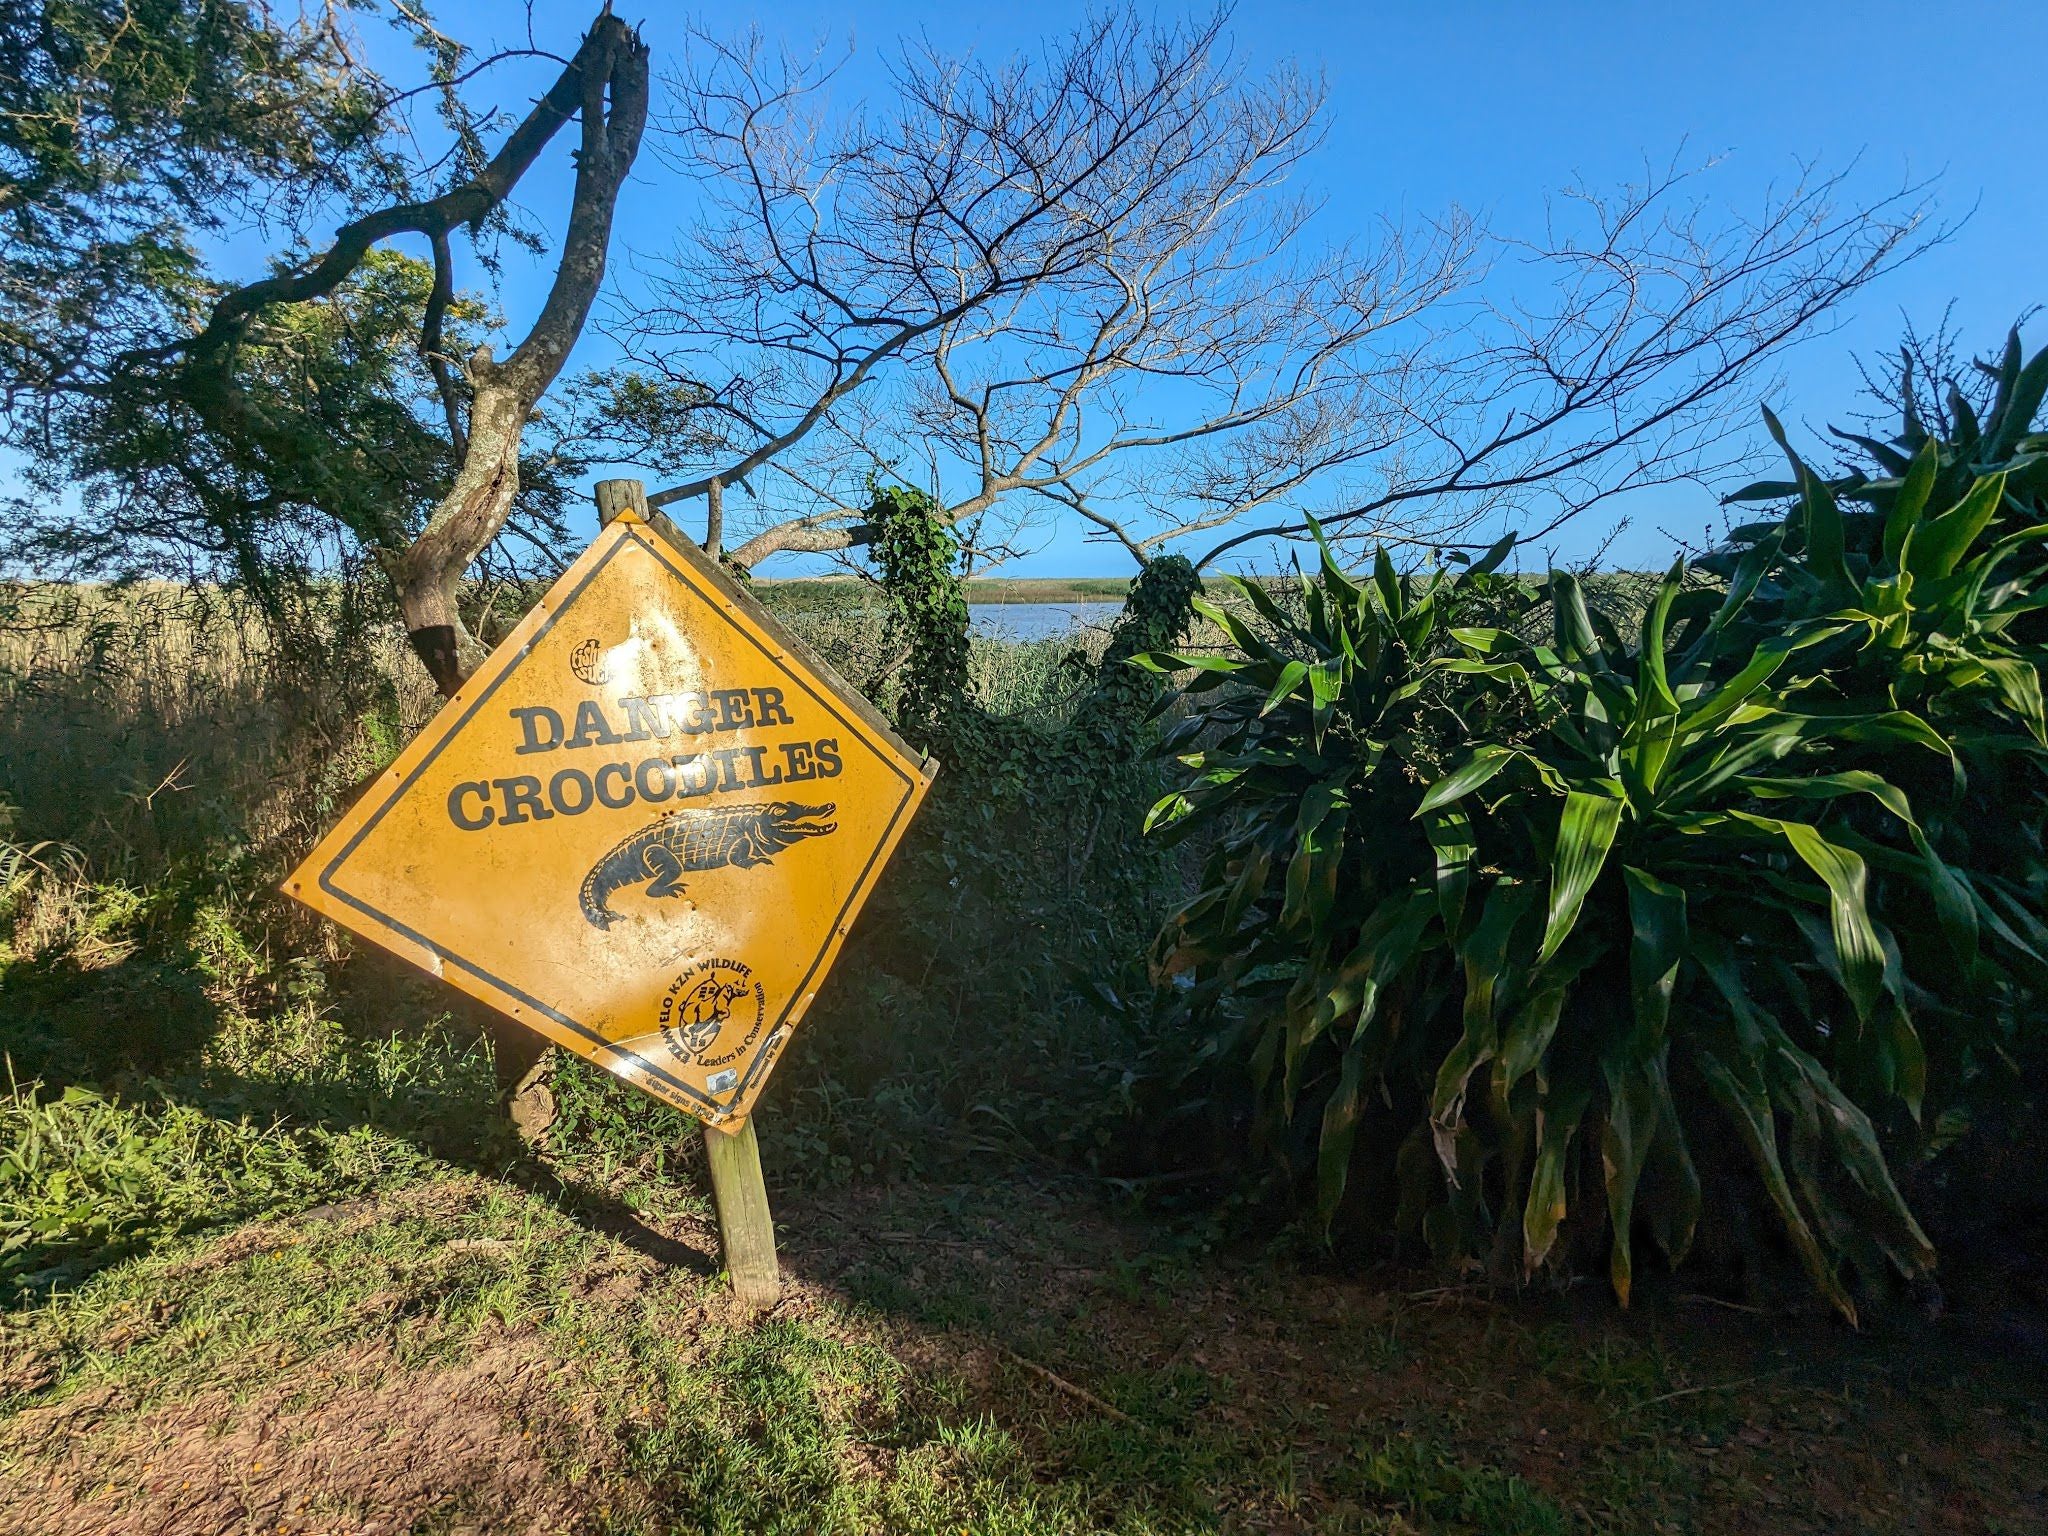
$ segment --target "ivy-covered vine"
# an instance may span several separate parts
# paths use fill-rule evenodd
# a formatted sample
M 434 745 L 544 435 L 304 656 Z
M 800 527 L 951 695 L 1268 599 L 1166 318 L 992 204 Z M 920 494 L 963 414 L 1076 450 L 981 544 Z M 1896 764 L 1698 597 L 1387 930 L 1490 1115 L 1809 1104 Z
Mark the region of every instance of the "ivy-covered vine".
M 1113 729 L 1132 727 L 1148 713 L 1163 689 L 1157 675 L 1131 664 L 1136 656 L 1176 647 L 1188 636 L 1193 616 L 1192 602 L 1203 590 L 1203 582 L 1190 561 L 1180 555 L 1158 557 L 1142 568 L 1127 593 L 1124 608 L 1113 629 L 1091 689 L 1076 715 L 1097 726 L 1107 722 Z
M 969 613 L 961 576 L 960 542 L 932 497 L 912 488 L 877 486 L 868 519 L 875 532 L 871 551 L 892 604 L 896 631 L 907 648 L 896 705 L 898 728 L 916 746 L 937 752 L 956 735 L 969 703 Z
M 1179 645 L 1188 632 L 1202 580 L 1185 557 L 1165 556 L 1151 562 L 1135 577 L 1101 660 L 1091 666 L 1079 651 L 1069 659 L 1082 674 L 1073 712 L 1058 731 L 990 716 L 972 699 L 968 617 L 959 539 L 931 496 L 907 487 L 878 487 L 869 510 L 874 560 L 891 603 L 895 632 L 906 649 L 894 706 L 899 728 L 910 742 L 938 755 L 951 770 L 999 786 L 1060 779 L 1092 781 L 1137 757 L 1137 733 L 1161 690 L 1158 677 L 1131 664 L 1133 657 Z

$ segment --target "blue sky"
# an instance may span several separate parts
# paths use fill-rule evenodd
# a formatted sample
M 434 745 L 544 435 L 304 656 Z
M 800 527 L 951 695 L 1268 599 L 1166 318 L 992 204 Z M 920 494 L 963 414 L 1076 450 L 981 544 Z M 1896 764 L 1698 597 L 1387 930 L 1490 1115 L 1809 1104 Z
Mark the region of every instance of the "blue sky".
M 1321 231 L 1339 237 L 1391 212 L 1430 215 L 1460 204 L 1506 232 L 1534 228 L 1548 192 L 1573 181 L 1612 185 L 1685 147 L 1687 158 L 1726 157 L 1715 190 L 1741 204 L 1809 158 L 1830 169 L 1856 162 L 1862 187 L 1880 193 L 1908 178 L 1937 177 L 1940 212 L 1969 219 L 1950 242 L 1865 291 L 1835 329 L 1785 356 L 1777 399 L 1788 418 L 1816 428 L 1857 408 L 1854 359 L 1893 347 L 1905 313 L 1930 326 L 1948 303 L 1972 346 L 1992 346 L 2021 309 L 2048 298 L 2048 200 L 2040 190 L 2039 62 L 2048 55 L 2048 4 L 1720 3 L 1701 6 L 1584 3 L 1339 5 L 1273 0 L 1238 8 L 1235 43 L 1254 67 L 1291 57 L 1326 74 L 1332 131 L 1303 177 L 1326 200 Z M 772 38 L 853 49 L 834 95 L 853 97 L 873 86 L 878 56 L 905 33 L 924 32 L 944 49 L 1009 54 L 1078 19 L 1084 7 L 1061 0 L 1031 5 L 787 1 L 723 6 L 712 18 L 721 30 L 756 23 Z M 1668 561 L 1675 536 L 1694 539 L 1715 520 L 1713 498 L 1693 488 L 1645 491 L 1621 507 L 1632 523 L 1607 558 L 1637 566 Z M 657 245 L 685 196 L 645 154 L 619 215 L 626 244 Z M 1119 572 L 1129 567 L 1115 551 L 1058 534 L 1010 570 L 1020 575 Z M 473 46 L 518 40 L 525 17 L 505 5 L 443 0 L 434 14 Z M 566 53 L 590 13 L 589 1 L 537 0 L 535 36 Z M 620 14 L 643 23 L 659 67 L 674 54 L 682 10 L 622 0 Z M 566 158 L 557 146 L 521 201 L 546 223 L 567 199 Z M 512 315 L 530 311 L 542 274 L 513 270 L 505 297 Z M 1582 525 L 1563 548 L 1594 541 L 1612 524 L 1611 512 Z M 602 343 L 591 342 L 574 366 L 602 364 Z M 506 76 L 508 93 L 532 89 L 540 77 Z M 2030 341 L 2048 341 L 2048 325 L 2034 324 Z

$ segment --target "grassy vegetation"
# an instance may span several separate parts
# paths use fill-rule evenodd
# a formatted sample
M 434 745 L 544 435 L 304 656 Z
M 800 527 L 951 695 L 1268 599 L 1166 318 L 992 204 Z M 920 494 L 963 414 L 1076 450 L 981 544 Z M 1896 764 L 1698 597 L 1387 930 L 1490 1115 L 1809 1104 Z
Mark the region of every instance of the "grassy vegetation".
M 2019 1372 L 1929 1358 L 1911 1346 L 1724 1325 L 1715 1311 L 1673 1296 L 1663 1313 L 1625 1322 L 1605 1309 L 1496 1304 L 1471 1291 L 1339 1280 L 1275 1260 L 1219 1260 L 1183 1231 L 1104 1206 L 1085 1187 L 1030 1179 L 938 1190 L 903 1186 L 783 1209 L 790 1296 L 762 1321 L 734 1315 L 717 1281 L 705 1215 L 610 1226 L 519 1180 L 441 1169 L 362 1197 L 163 1245 L 9 1321 L 0 1340 L 0 1460 L 13 1490 L 0 1530 L 161 1529 L 675 1532 L 1445 1532 L 2008 1530 L 2038 1529 L 2048 1444 Z
M 2048 1452 L 2036 1384 L 2005 1338 L 1858 1337 L 1744 1313 L 1654 1282 L 1625 1317 L 1588 1288 L 1520 1299 L 1398 1268 L 1331 1273 L 1309 1243 L 1247 1247 L 1224 1217 L 1173 1208 L 1121 1109 L 1149 1042 L 1136 962 L 1150 882 L 1176 876 L 1054 805 L 1013 826 L 967 802 L 936 804 L 771 1090 L 761 1121 L 791 1292 L 768 1318 L 736 1316 L 726 1300 L 693 1126 L 594 1070 L 556 1073 L 557 1121 L 539 1147 L 522 1147 L 495 1119 L 487 1049 L 442 992 L 267 897 L 279 864 L 433 707 L 391 647 L 355 696 L 306 695 L 228 611 L 193 624 L 163 593 L 11 633 L 1 660 L 0 1042 L 10 1073 L 0 1139 L 0 1531 L 817 1532 L 951 1533 L 1869 1531 L 2038 1529 Z M 1073 695 L 1072 643 L 975 644 L 976 691 L 1011 719 L 1056 719 Z M 881 690 L 892 652 L 873 610 L 792 614 L 851 678 Z
M 970 579 L 965 584 L 968 600 L 974 604 L 1013 603 L 1044 603 L 1121 602 L 1130 586 L 1129 578 L 1092 578 L 1078 577 L 1056 578 L 1020 578 L 992 577 Z
M 1130 585 L 1127 577 L 1070 577 L 1036 578 L 998 576 L 968 579 L 964 584 L 968 601 L 973 604 L 1010 603 L 1044 603 L 1048 604 L 1121 602 Z M 821 590 L 837 602 L 860 601 L 856 594 L 873 593 L 867 584 L 851 578 L 817 578 L 806 580 L 756 580 L 755 589 L 771 602 L 778 599 L 803 601 L 806 592 Z

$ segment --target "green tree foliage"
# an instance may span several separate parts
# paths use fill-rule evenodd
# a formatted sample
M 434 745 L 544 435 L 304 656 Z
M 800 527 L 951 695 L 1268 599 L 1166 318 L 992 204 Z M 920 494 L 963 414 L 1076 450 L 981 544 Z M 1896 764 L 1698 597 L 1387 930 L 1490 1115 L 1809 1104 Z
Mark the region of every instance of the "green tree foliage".
M 1675 565 L 1627 638 L 1569 574 L 1550 577 L 1548 635 L 1489 567 L 1418 583 L 1381 561 L 1370 583 L 1356 583 L 1327 556 L 1296 617 L 1244 584 L 1265 633 L 1218 609 L 1235 654 L 1151 658 L 1157 669 L 1195 668 L 1196 711 L 1179 731 L 1190 779 L 1153 813 L 1158 824 L 1215 835 L 1202 890 L 1162 936 L 1159 960 L 1209 1027 L 1211 1056 L 1249 1078 L 1267 1143 L 1298 1165 L 1314 1162 L 1323 1222 L 1392 1208 L 1442 1256 L 1531 1273 L 1603 1243 L 1616 1294 L 1629 1297 L 1639 1230 L 1675 1264 L 1691 1248 L 1706 1200 L 1731 1196 L 1729 1146 L 1816 1286 L 1846 1315 L 1890 1274 L 1925 1284 L 1936 1256 L 1896 1186 L 1891 1164 L 1936 1105 L 1954 1102 L 2010 1046 L 2044 979 L 2040 839 L 2047 744 L 2040 689 L 2048 438 L 2031 427 L 2048 379 L 2048 353 L 2022 367 L 2015 341 L 1999 368 L 1995 409 L 1940 442 L 1910 417 L 1896 443 L 1865 442 L 1881 472 L 1825 482 L 1788 449 L 1794 478 L 1743 494 L 1797 498 L 1785 516 L 1739 530 L 1705 584 Z M 1503 609 L 1491 623 L 1467 617 L 1486 600 Z
M 28 488 L 0 555 L 37 574 L 196 570 L 238 582 L 281 618 L 293 580 L 364 555 L 382 570 L 423 659 L 447 692 L 480 652 L 454 605 L 459 578 L 508 525 L 552 553 L 567 479 L 581 470 L 578 435 L 623 403 L 589 387 L 549 412 L 539 408 L 601 282 L 613 207 L 645 122 L 647 50 L 620 20 L 602 12 L 551 88 L 488 154 L 497 119 L 464 101 L 487 65 L 437 30 L 418 8 L 359 3 L 280 14 L 252 0 L 47 0 L 0 21 L 7 80 L 0 88 L 0 441 L 20 455 Z M 482 345 L 502 324 L 484 302 L 455 288 L 451 235 L 466 230 L 488 274 L 496 236 L 546 243 L 510 224 L 506 200 L 541 151 L 570 122 L 579 123 L 576 190 L 553 287 L 530 333 L 500 360 Z M 424 81 L 402 90 L 371 70 L 350 27 L 358 15 L 387 21 L 428 52 Z M 265 276 L 237 286 L 214 270 L 223 253 L 253 244 L 278 252 Z M 442 151 L 424 150 L 407 113 L 423 95 L 440 107 Z M 641 399 L 620 428 L 642 438 L 673 401 Z M 384 244 L 404 235 L 424 241 L 425 259 Z
M 9 378 L 58 378 L 149 333 L 202 292 L 196 239 L 244 218 L 290 220 L 321 200 L 387 195 L 403 190 L 403 171 L 376 127 L 389 92 L 352 61 L 332 10 L 280 24 L 266 8 L 220 0 L 31 0 L 0 15 L 0 288 L 0 344 Z
M 50 421 L 52 445 L 61 449 L 48 474 L 109 488 L 100 518 L 44 525 L 45 539 L 27 547 L 52 565 L 68 556 L 89 569 L 213 564 L 257 595 L 273 594 L 282 579 L 311 571 L 342 532 L 346 549 L 398 548 L 423 521 L 453 473 L 454 457 L 445 435 L 432 427 L 433 390 L 415 350 L 418 315 L 434 277 L 430 265 L 396 252 L 372 252 L 359 273 L 323 300 L 268 312 L 251 328 L 232 379 L 209 379 L 205 400 L 178 390 L 114 390 Z M 543 516 L 558 507 L 564 490 L 543 459 L 534 465 L 539 491 L 528 500 Z M 480 303 L 464 299 L 455 306 L 457 328 L 473 329 L 486 318 Z
M 312 211 L 405 191 L 405 171 L 386 140 L 380 114 L 392 95 L 383 82 L 354 63 L 334 13 L 281 24 L 264 8 L 223 0 L 49 0 L 9 9 L 0 24 L 0 364 L 10 442 L 52 473 L 91 437 L 104 411 L 105 388 L 127 353 L 193 327 L 216 291 L 201 243 L 251 229 L 279 231 L 289 240 Z
M 404 519 L 406 505 L 446 475 L 447 452 L 423 443 L 402 306 L 423 304 L 432 273 L 390 255 L 324 303 L 264 316 L 235 374 L 209 377 L 207 399 L 138 376 L 126 361 L 135 352 L 196 329 L 221 289 L 202 251 L 205 242 L 257 230 L 295 239 L 310 215 L 409 192 L 409 175 L 385 135 L 392 90 L 356 62 L 336 10 L 281 22 L 266 8 L 225 0 L 52 0 L 10 10 L 0 29 L 0 225 L 0 380 L 5 382 L 6 442 L 20 453 L 38 510 L 25 517 L 8 552 L 35 569 L 211 566 L 261 592 L 288 555 L 315 507 L 360 536 Z M 60 506 L 65 491 L 85 485 L 89 515 L 75 522 Z

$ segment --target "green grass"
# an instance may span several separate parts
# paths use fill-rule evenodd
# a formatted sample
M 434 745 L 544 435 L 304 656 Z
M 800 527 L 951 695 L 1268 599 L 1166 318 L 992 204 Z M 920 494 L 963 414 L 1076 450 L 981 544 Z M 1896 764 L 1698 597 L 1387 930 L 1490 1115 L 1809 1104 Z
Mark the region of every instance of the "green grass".
M 132 1107 L 75 1085 L 48 1099 L 17 1089 L 0 1099 L 0 1257 L 0 1294 L 41 1291 L 187 1230 L 229 1223 L 245 1215 L 393 1186 L 422 1166 L 419 1150 L 363 1126 L 341 1131 L 264 1126 L 249 1119 L 227 1120 L 175 1101 Z
M 1012 578 L 998 576 L 969 580 L 965 585 L 970 604 L 1021 603 L 1060 604 L 1083 603 L 1122 603 L 1129 588 L 1129 579 L 1124 577 L 1100 578 L 1076 577 L 1052 578 Z
M 1487 1467 L 1468 1467 L 1461 1462 L 1457 1448 L 1434 1440 L 1397 1439 L 1383 1442 L 1377 1449 L 1362 1449 L 1354 1465 L 1355 1486 L 1364 1497 L 1391 1503 L 1418 1516 L 1425 1524 L 1439 1529 L 1483 1532 L 1495 1536 L 1564 1536 L 1570 1524 L 1564 1512 L 1518 1477 Z
M 1156 867 L 1099 825 L 1118 804 L 997 806 L 941 788 L 779 1073 L 760 1121 L 790 1293 L 767 1319 L 738 1316 L 721 1285 L 695 1127 L 597 1070 L 564 1066 L 551 1082 L 560 1116 L 537 1152 L 518 1147 L 494 1116 L 489 1058 L 441 991 L 269 898 L 278 871 L 432 703 L 396 684 L 366 713 L 293 694 L 258 662 L 135 613 L 113 613 L 100 648 L 57 633 L 0 647 L 0 1152 L 0 1534 L 80 1529 L 621 1533 L 884 1532 L 909 1536 L 1302 1532 L 1415 1536 L 1682 1531 L 1914 1532 L 1950 1515 L 1981 1528 L 2043 1528 L 2048 1436 L 2024 1363 L 1912 1336 L 1874 1341 L 1706 1308 L 1651 1283 L 1635 1316 L 1575 1295 L 1498 1298 L 1397 1269 L 1336 1276 L 1316 1251 L 1233 1247 L 1223 1220 L 1160 1217 L 1093 1175 L 1143 1166 L 1131 1068 L 1150 1042 L 1140 950 Z M 975 645 L 976 684 L 992 710 L 1053 721 L 1071 693 L 1070 642 Z M 874 610 L 800 605 L 792 617 L 850 677 L 885 694 L 891 654 Z
M 1459 1536 L 1716 1530 L 1917 1531 L 1948 1510 L 2025 1523 L 2037 1513 L 2048 1440 L 2019 1368 L 1930 1375 L 1918 1350 L 1835 1339 L 1794 1353 L 1758 1330 L 1645 1321 L 1340 1282 L 1274 1259 L 1154 1270 L 1134 1294 L 1113 1261 L 1172 1236 L 1065 1183 L 1010 1182 L 783 1206 L 788 1296 L 763 1319 L 735 1313 L 715 1273 L 708 1222 L 685 1213 L 655 1225 L 673 1247 L 664 1262 L 646 1252 L 651 1228 L 600 1231 L 563 1196 L 440 1166 L 367 1194 L 158 1244 L 0 1321 L 0 1466 L 26 1530 L 135 1520 L 175 1490 L 224 1522 L 303 1532 L 354 1520 L 402 1530 L 454 1530 L 538 1518 L 574 1532 L 891 1532 L 909 1536 L 1217 1533 L 1254 1530 Z M 1686 1332 L 1690 1364 L 1661 1340 Z

